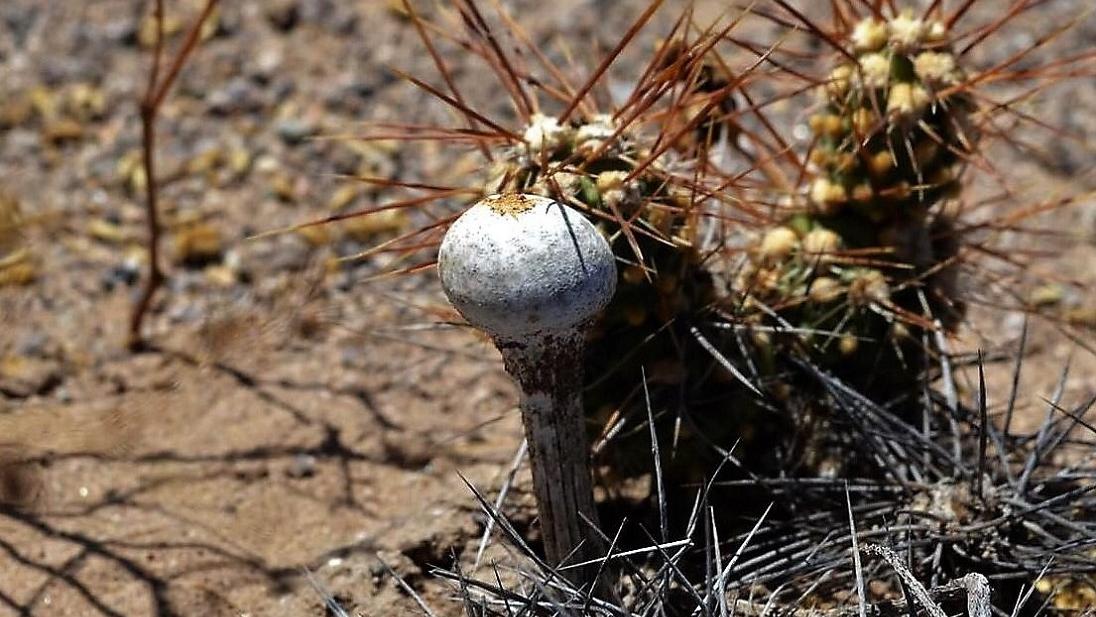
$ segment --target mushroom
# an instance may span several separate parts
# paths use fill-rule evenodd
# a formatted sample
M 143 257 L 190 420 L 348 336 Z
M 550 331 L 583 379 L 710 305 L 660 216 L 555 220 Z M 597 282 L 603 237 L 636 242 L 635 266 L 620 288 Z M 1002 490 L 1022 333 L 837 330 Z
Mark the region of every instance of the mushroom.
M 607 241 L 581 213 L 552 199 L 536 195 L 506 194 L 489 196 L 472 206 L 451 225 L 439 249 L 438 266 L 442 286 L 450 301 L 469 323 L 487 333 L 503 356 L 505 368 L 520 388 L 520 406 L 528 444 L 546 555 L 552 566 L 596 559 L 602 542 L 584 519 L 596 523 L 582 404 L 584 338 L 587 326 L 609 302 L 615 290 L 617 276 L 614 256 Z M 584 575 L 576 570 L 564 570 L 572 580 L 580 580 Z

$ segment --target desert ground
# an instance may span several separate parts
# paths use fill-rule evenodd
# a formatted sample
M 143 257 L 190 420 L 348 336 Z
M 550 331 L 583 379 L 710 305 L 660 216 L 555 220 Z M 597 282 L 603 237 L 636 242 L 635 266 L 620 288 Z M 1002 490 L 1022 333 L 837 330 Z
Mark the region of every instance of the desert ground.
M 143 273 L 145 228 L 138 106 L 149 67 L 149 4 L 141 0 L 5 0 L 0 6 L 0 194 L 19 205 L 27 221 L 28 278 L 0 287 L 0 616 L 328 615 L 311 577 L 353 615 L 412 615 L 420 610 L 397 576 L 441 616 L 462 614 L 451 586 L 431 576 L 431 567 L 458 565 L 471 574 L 486 520 L 468 485 L 493 498 L 507 479 L 522 435 L 515 390 L 488 340 L 459 325 L 431 270 L 399 277 L 377 276 L 394 265 L 390 255 L 341 262 L 408 222 L 393 216 L 252 240 L 256 234 L 396 197 L 398 189 L 346 181 L 353 174 L 453 183 L 479 172 L 475 153 L 352 139 L 363 121 L 451 121 L 446 107 L 387 70 L 388 65 L 435 82 L 434 66 L 398 3 L 379 0 L 244 0 L 224 2 L 161 111 L 157 143 L 169 281 L 155 299 L 146 327 L 151 348 L 135 353 L 126 349 L 127 321 Z M 1093 191 L 1096 82 L 1073 79 L 1053 89 L 1036 110 L 1072 137 L 1032 131 L 1027 153 L 1000 146 L 993 158 L 1026 202 Z M 1084 199 L 1039 221 L 1063 234 L 1042 242 L 1030 273 L 1047 303 L 1074 314 L 1096 310 L 1096 201 Z M 1080 328 L 1080 343 L 1063 335 L 1052 319 L 1032 319 L 1018 424 L 1037 427 L 1067 361 L 1071 369 L 1062 400 L 1074 405 L 1096 392 L 1093 330 Z M 592 67 L 642 8 L 642 3 L 575 0 L 545 3 L 522 0 L 504 4 L 539 42 L 565 41 L 581 66 Z M 977 306 L 952 344 L 959 350 L 1010 350 L 1020 335 L 1022 313 Z M 1085 5 L 1059 0 L 1033 12 L 976 61 L 1005 56 L 1045 21 Z M 507 117 L 475 62 L 450 49 L 456 79 L 490 112 Z M 527 468 L 521 467 L 502 510 L 535 539 L 535 507 Z M 679 10 L 669 1 L 613 70 L 622 81 Z M 1003 404 L 1012 374 L 1007 361 L 988 365 L 990 408 Z M 168 34 L 176 41 L 197 11 L 198 1 L 169 4 Z M 1096 45 L 1096 20 L 1090 17 L 1064 35 L 1075 52 Z M 478 573 L 510 554 L 502 542 L 490 543 Z M 716 15 L 721 5 L 706 1 L 698 13 Z M 974 9 L 993 14 L 993 0 Z

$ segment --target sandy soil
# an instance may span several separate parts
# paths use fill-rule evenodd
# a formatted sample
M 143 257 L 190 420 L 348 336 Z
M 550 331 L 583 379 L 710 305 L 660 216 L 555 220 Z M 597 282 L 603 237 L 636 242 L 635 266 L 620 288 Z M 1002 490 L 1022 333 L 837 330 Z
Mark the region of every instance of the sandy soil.
M 494 495 L 521 440 L 514 393 L 493 349 L 473 333 L 439 324 L 455 317 L 438 291 L 433 273 L 395 279 L 369 277 L 391 264 L 382 258 L 332 268 L 330 258 L 353 254 L 384 236 L 386 224 L 367 229 L 336 228 L 324 242 L 295 235 L 245 242 L 247 235 L 395 196 L 395 191 L 347 185 L 335 173 L 445 179 L 475 170 L 469 158 L 310 136 L 352 133 L 363 118 L 446 122 L 446 111 L 379 68 L 390 63 L 419 75 L 435 75 L 409 24 L 381 0 L 245 0 L 228 3 L 164 110 L 159 135 L 171 283 L 159 297 L 148 327 L 157 351 L 133 355 L 124 350 L 126 315 L 133 300 L 143 222 L 134 163 L 140 140 L 135 101 L 147 75 L 141 0 L 54 1 L 6 0 L 0 9 L 0 192 L 19 202 L 31 222 L 27 243 L 38 276 L 30 286 L 0 286 L 0 589 L 0 615 L 322 615 L 322 602 L 302 572 L 306 567 L 352 614 L 409 615 L 415 604 L 381 565 L 382 560 L 442 614 L 459 614 L 448 588 L 427 576 L 431 565 L 471 564 L 485 522 L 463 479 Z M 1003 165 L 1032 201 L 1091 189 L 1094 85 L 1060 89 L 1040 113 L 1060 120 L 1082 144 L 1037 134 L 1033 139 L 1044 159 L 1002 151 Z M 1031 325 L 1033 359 L 1023 377 L 1020 424 L 1038 422 L 1063 364 L 1074 357 L 1064 400 L 1077 401 L 1096 391 L 1096 361 L 1043 321 Z M 574 47 L 611 46 L 638 3 L 515 1 L 511 10 L 539 37 L 561 36 Z M 1037 263 L 1044 273 L 1065 278 L 1063 305 L 1094 307 L 1096 248 L 1079 241 Z M 1017 338 L 1022 316 L 979 309 L 956 347 L 993 349 Z M 1089 203 L 1051 221 L 1054 226 L 1096 236 L 1096 207 Z M 520 526 L 534 519 L 526 472 L 522 471 L 506 506 Z M 1004 403 L 1010 370 L 1004 364 L 990 370 L 991 404 Z M 456 75 L 473 94 L 491 91 L 466 61 Z M 1072 33 L 1074 50 L 1093 45 L 1096 27 L 1091 19 Z M 197 257 L 201 230 L 216 230 L 208 258 Z M 991 53 L 1002 56 L 1024 41 L 1008 39 Z M 182 27 L 198 2 L 183 2 Z M 1068 11 L 1070 2 L 1057 2 L 1047 11 Z M 496 545 L 487 558 L 505 555 Z

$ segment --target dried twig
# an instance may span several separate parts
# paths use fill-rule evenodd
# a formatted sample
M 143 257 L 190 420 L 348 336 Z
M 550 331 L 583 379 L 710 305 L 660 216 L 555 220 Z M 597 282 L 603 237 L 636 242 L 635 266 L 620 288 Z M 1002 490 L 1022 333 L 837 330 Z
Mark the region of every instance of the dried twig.
M 155 293 L 165 280 L 159 254 L 160 228 L 158 205 L 158 185 L 155 173 L 155 123 L 163 103 L 184 65 L 196 47 L 205 24 L 212 14 L 219 0 L 208 0 L 198 18 L 192 25 L 163 78 L 160 77 L 164 50 L 164 11 L 163 0 L 155 0 L 154 13 L 156 32 L 152 62 L 147 87 L 139 105 L 142 128 L 142 143 L 143 165 L 146 181 L 145 194 L 146 218 L 148 233 L 147 247 L 149 273 L 130 318 L 128 343 L 131 350 L 143 347 L 142 325 Z

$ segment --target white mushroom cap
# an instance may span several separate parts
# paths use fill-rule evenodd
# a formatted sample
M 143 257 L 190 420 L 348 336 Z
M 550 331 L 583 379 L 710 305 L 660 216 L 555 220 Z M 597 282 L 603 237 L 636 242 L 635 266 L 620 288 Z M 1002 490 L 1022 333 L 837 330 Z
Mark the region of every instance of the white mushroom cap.
M 608 304 L 614 292 L 617 278 L 615 260 L 608 242 L 584 216 L 572 208 L 544 196 L 508 194 L 486 197 L 460 216 L 448 230 L 439 250 L 438 268 L 443 288 L 450 301 L 469 322 L 495 337 L 512 340 L 539 334 L 569 333 L 589 322 Z

